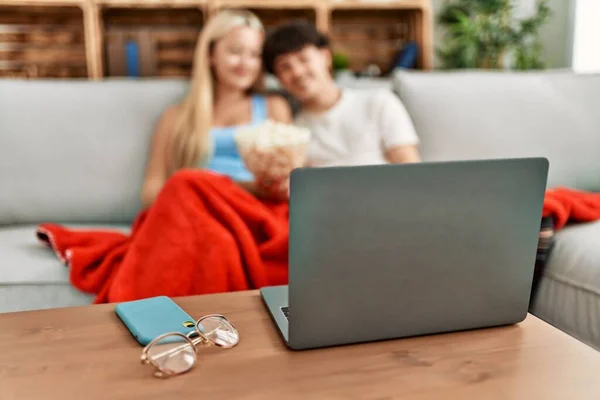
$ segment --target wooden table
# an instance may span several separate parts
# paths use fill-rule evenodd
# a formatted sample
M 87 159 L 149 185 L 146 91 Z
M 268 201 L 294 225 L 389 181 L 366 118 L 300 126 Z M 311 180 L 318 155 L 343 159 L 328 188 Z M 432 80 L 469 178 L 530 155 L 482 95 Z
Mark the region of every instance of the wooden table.
M 139 364 L 141 348 L 114 314 L 114 304 L 7 314 L 0 314 L 0 399 L 112 399 L 308 399 L 504 399 L 600 399 L 600 353 L 532 316 L 515 326 L 299 352 L 286 350 L 256 291 L 239 293 L 174 299 L 194 317 L 215 312 L 227 315 L 240 331 L 241 341 L 237 347 L 227 350 L 215 348 L 202 349 L 198 365 L 187 374 L 165 380 L 153 378 L 153 368 Z

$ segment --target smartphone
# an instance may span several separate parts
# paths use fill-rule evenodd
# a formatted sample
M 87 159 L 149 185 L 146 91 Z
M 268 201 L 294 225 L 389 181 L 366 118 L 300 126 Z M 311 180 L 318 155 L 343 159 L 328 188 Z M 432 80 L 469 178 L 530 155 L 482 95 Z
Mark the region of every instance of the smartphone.
M 195 320 L 182 309 L 170 298 L 166 296 L 160 296 L 139 300 L 120 303 L 115 307 L 115 312 L 130 332 L 141 345 L 145 346 L 158 336 L 168 332 L 179 332 L 185 334 L 195 330 Z

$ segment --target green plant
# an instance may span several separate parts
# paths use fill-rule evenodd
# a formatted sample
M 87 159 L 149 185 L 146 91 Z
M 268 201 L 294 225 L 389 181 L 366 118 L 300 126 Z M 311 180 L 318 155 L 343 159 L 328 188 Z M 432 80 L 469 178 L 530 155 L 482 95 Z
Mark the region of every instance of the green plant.
M 514 8 L 512 0 L 447 0 L 438 14 L 438 22 L 447 30 L 442 47 L 436 51 L 444 69 L 468 68 L 499 69 L 511 68 L 516 69 L 540 69 L 545 67 L 541 54 L 542 47 L 539 36 L 539 30 L 552 14 L 548 4 L 548 0 L 538 0 L 535 14 L 527 18 L 518 20 L 514 17 Z M 505 64 L 507 60 L 513 60 L 509 65 Z
M 345 54 L 339 53 L 334 53 L 332 57 L 332 67 L 334 71 L 339 71 L 344 70 L 349 68 L 349 63 L 350 65 L 349 59 Z

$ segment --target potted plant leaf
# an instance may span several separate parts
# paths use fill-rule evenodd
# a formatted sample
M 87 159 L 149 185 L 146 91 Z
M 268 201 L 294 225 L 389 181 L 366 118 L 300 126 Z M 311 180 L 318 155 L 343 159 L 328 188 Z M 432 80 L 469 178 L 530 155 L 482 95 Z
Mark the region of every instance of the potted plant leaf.
M 443 69 L 475 68 L 480 69 L 540 69 L 545 67 L 541 54 L 542 48 L 539 36 L 539 30 L 547 21 L 552 14 L 547 0 L 538 0 L 535 11 L 531 16 L 521 19 L 515 18 L 513 0 L 448 0 L 443 5 L 438 15 L 438 21 L 446 30 L 442 46 L 436 50 Z

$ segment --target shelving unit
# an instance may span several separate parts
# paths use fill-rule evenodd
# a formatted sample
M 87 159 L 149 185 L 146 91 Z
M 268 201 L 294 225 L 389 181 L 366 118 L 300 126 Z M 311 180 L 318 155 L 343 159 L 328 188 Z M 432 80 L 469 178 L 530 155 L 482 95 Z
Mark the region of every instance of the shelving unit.
M 256 12 L 268 31 L 280 23 L 294 19 L 302 19 L 315 23 L 318 29 L 330 37 L 333 51 L 344 54 L 349 58 L 351 70 L 362 70 L 368 65 L 376 65 L 383 71 L 387 70 L 398 51 L 407 43 L 416 42 L 419 49 L 417 68 L 427 70 L 433 67 L 433 32 L 431 0 L 2 0 L 0 7 L 0 76 L 52 77 L 101 79 L 112 76 L 189 76 L 191 69 L 196 40 L 205 20 L 218 11 L 228 8 L 244 8 Z
M 86 52 L 83 31 L 83 14 L 81 8 L 76 6 L 38 7 L 29 7 L 9 6 L 4 8 L 0 12 L 0 76 L 59 77 L 84 77 L 88 76 L 87 67 Z
M 104 42 L 103 67 L 105 76 L 189 76 L 191 72 L 193 57 L 196 41 L 204 20 L 204 12 L 198 8 L 185 7 L 164 9 L 155 7 L 139 9 L 110 7 L 100 10 L 102 24 L 104 28 L 103 38 Z

